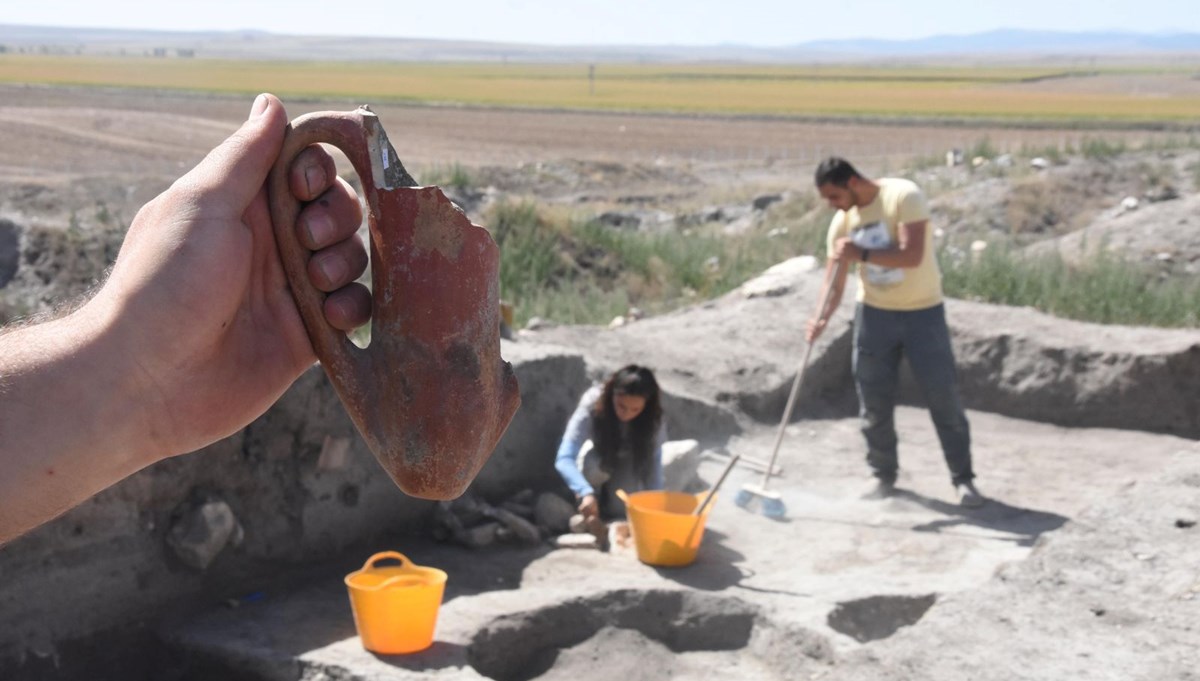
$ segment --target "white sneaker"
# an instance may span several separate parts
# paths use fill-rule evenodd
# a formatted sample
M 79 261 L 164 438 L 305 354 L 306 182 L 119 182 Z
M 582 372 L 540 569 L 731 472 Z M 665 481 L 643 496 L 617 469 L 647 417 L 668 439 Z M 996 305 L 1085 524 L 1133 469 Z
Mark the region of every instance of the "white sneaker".
M 969 481 L 955 486 L 959 495 L 960 505 L 965 508 L 978 508 L 984 505 L 986 500 L 979 492 L 972 482 Z

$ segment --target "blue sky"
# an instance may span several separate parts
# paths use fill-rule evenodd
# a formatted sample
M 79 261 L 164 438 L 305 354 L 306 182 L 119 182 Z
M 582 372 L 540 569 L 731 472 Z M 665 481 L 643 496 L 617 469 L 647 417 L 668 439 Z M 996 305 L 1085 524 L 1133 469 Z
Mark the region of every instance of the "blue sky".
M 775 0 L 426 0 L 345 0 L 338 2 L 303 0 L 5 0 L 0 11 L 0 23 L 178 30 L 222 30 L 259 29 L 277 33 L 457 39 L 554 44 L 650 44 L 705 45 L 724 43 L 776 46 L 814 40 L 869 37 L 903 39 L 950 33 L 959 34 L 1002 28 L 1020 28 L 1076 31 L 1117 29 L 1144 32 L 1200 32 L 1200 13 L 1194 0 L 1087 0 L 850 0 L 818 2 Z

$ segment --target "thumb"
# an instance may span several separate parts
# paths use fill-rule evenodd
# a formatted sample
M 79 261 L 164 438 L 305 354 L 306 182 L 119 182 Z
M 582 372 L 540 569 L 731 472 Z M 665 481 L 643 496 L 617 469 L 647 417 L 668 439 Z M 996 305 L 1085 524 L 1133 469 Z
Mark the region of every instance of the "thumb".
M 212 201 L 214 206 L 239 216 L 261 189 L 280 151 L 288 121 L 283 105 L 274 95 L 260 94 L 255 101 L 248 119 L 240 128 L 214 149 L 191 171 L 179 180 L 182 185 L 189 186 Z

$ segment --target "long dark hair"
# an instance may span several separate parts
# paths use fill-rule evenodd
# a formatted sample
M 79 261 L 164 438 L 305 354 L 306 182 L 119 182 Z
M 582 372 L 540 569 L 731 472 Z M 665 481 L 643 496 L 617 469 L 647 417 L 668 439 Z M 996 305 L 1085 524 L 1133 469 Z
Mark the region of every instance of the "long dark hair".
M 621 424 L 614 407 L 614 397 L 621 395 L 639 396 L 645 398 L 645 405 L 641 413 L 629 422 L 634 469 L 640 480 L 649 480 L 653 466 L 654 452 L 662 415 L 660 400 L 660 390 L 654 375 L 649 368 L 637 365 L 627 365 L 613 374 L 605 383 L 601 395 L 592 407 L 592 442 L 600 458 L 600 466 L 602 470 L 611 474 L 616 468 L 617 455 L 621 445 Z

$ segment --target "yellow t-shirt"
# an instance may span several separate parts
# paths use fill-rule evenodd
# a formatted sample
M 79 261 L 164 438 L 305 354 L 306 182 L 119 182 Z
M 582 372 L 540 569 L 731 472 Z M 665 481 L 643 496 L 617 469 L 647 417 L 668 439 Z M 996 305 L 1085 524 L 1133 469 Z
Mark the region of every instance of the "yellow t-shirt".
M 869 205 L 838 212 L 832 219 L 828 234 L 828 249 L 832 254 L 837 238 L 850 236 L 856 245 L 869 250 L 885 250 L 897 247 L 900 224 L 929 220 L 930 214 L 925 197 L 914 182 L 896 178 L 881 178 L 874 181 L 879 187 L 879 194 Z M 875 308 L 902 311 L 924 309 L 942 303 L 941 277 L 935 254 L 932 234 L 926 233 L 924 243 L 924 252 L 920 264 L 914 268 L 887 268 L 868 262 L 859 264 L 857 300 Z

